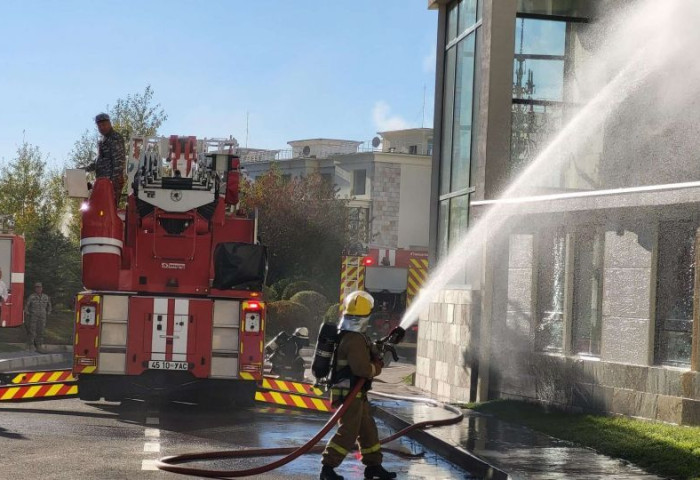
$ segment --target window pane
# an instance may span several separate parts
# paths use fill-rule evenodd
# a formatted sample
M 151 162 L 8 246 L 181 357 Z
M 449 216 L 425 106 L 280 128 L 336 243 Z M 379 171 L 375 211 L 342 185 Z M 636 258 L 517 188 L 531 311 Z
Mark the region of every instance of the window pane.
M 590 230 L 577 233 L 575 239 L 572 335 L 572 352 L 600 356 L 601 322 L 601 305 L 604 245 L 604 233 L 598 229 L 592 227 Z
M 477 0 L 461 0 L 459 7 L 459 22 L 458 35 L 466 30 L 476 23 Z
M 453 40 L 457 36 L 458 18 L 458 2 L 455 1 L 448 9 L 447 28 L 447 35 L 446 44 Z
M 439 258 L 441 259 L 446 257 L 448 252 L 448 238 L 449 216 L 449 200 L 445 200 L 440 202 L 439 208 L 438 227 L 437 252 Z
M 455 47 L 449 50 L 446 55 L 444 89 L 443 112 L 443 123 L 442 127 L 443 135 L 440 172 L 440 194 L 450 193 L 450 170 L 452 154 L 452 136 L 454 111 L 455 85 L 455 75 L 457 48 Z
M 526 59 L 516 54 L 514 62 L 513 93 L 514 98 L 543 100 L 552 101 L 562 101 L 564 94 L 564 60 L 540 60 Z
M 457 244 L 467 230 L 468 212 L 468 195 L 452 198 L 450 202 L 449 223 L 449 245 L 450 251 Z
M 353 170 L 353 184 L 352 195 L 365 195 L 366 177 L 366 170 Z
M 518 0 L 518 4 L 517 9 L 518 13 L 524 13 L 546 15 L 569 16 L 583 18 L 591 18 L 595 2 L 588 0 Z
M 457 59 L 455 89 L 455 106 L 453 136 L 451 191 L 455 191 L 469 186 L 472 130 L 474 82 L 475 52 L 475 34 L 471 34 L 457 45 Z
M 563 345 L 564 286 L 565 274 L 565 234 L 560 231 L 543 233 L 539 239 L 537 251 L 538 275 L 538 290 L 535 341 L 535 346 L 538 351 L 561 352 Z
M 692 335 L 695 250 L 695 226 L 689 222 L 662 222 L 659 227 L 656 314 L 656 340 L 655 351 L 656 363 L 684 366 L 690 365 Z
M 546 146 L 550 138 L 561 128 L 563 120 L 563 105 L 549 105 L 513 104 L 512 106 L 512 115 L 511 158 L 510 173 L 511 177 L 518 174 L 522 168 L 534 160 L 542 148 Z M 540 186 L 550 185 L 559 186 L 558 178 L 539 178 Z
M 515 98 L 521 98 L 552 101 L 562 101 L 564 96 L 564 60 L 543 60 L 523 59 L 517 55 L 514 61 L 514 76 L 513 80 Z
M 515 54 L 526 54 L 547 55 L 562 56 L 565 54 L 566 22 L 560 21 L 518 18 L 516 21 L 516 38 Z

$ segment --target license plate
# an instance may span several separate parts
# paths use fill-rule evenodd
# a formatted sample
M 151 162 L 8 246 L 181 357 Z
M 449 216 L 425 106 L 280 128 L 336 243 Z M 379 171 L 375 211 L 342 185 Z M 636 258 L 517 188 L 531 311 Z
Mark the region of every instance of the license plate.
M 150 360 L 148 366 L 149 369 L 177 370 L 181 370 L 188 371 L 188 362 L 161 361 L 156 361 Z

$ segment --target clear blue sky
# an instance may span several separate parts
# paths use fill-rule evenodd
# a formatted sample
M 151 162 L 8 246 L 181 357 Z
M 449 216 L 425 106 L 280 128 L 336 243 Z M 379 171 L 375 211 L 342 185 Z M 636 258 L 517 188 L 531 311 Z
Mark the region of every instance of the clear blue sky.
M 288 140 L 323 137 L 369 141 L 378 130 L 421 126 L 424 85 L 427 89 L 425 126 L 432 126 L 437 12 L 427 10 L 426 0 L 371 0 L 99 1 L 47 1 L 1 0 L 0 11 L 0 164 L 12 159 L 23 138 L 40 148 L 53 164 L 62 164 L 76 139 L 92 124 L 94 115 L 127 94 L 140 92 L 151 83 L 158 101 L 169 115 L 161 134 L 191 134 L 210 137 L 234 135 L 242 146 L 245 142 L 246 111 L 250 113 L 248 147 L 285 148 Z

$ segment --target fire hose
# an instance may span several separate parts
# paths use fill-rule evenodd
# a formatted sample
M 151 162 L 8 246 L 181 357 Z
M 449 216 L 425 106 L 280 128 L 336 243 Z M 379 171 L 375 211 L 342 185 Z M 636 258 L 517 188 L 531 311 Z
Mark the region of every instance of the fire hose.
M 211 478 L 233 478 L 257 475 L 276 469 L 294 460 L 303 454 L 320 452 L 324 447 L 316 445 L 333 427 L 348 409 L 365 383 L 365 379 L 361 378 L 353 388 L 345 401 L 316 435 L 302 446 L 296 447 L 261 448 L 226 451 L 191 453 L 165 457 L 157 461 L 157 467 L 162 470 L 174 473 Z M 385 444 L 409 433 L 414 430 L 449 425 L 461 422 L 463 418 L 463 412 L 455 407 L 427 398 L 416 398 L 373 392 L 373 395 L 396 400 L 402 400 L 425 403 L 444 408 L 456 414 L 454 417 L 437 420 L 429 420 L 412 424 L 385 438 L 380 440 L 380 444 Z M 177 466 L 181 464 L 197 461 L 206 461 L 235 458 L 261 457 L 274 455 L 285 455 L 284 457 L 262 466 L 240 470 L 216 470 Z M 401 454 L 401 452 L 389 449 L 383 450 L 395 454 Z M 421 455 L 406 455 L 415 458 Z

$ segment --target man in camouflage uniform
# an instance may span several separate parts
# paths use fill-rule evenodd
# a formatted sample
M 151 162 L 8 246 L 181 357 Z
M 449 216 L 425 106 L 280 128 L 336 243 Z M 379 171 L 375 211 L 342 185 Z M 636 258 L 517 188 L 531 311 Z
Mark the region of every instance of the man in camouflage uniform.
M 365 291 L 356 291 L 349 294 L 343 302 L 343 315 L 339 325 L 340 337 L 336 350 L 332 377 L 331 400 L 336 407 L 344 401 L 359 378 L 365 378 L 366 382 L 338 423 L 338 430 L 328 443 L 323 453 L 320 480 L 344 480 L 334 470 L 358 442 L 365 467 L 364 479 L 388 480 L 396 478 L 396 473 L 385 470 L 382 465 L 383 458 L 376 425 L 371 413 L 367 393 L 371 386 L 371 379 L 380 375 L 383 363 L 375 346 L 365 334 L 374 301 L 373 297 Z
M 38 352 L 42 353 L 42 347 L 43 335 L 47 317 L 51 312 L 52 308 L 49 296 L 43 293 L 43 288 L 41 282 L 36 282 L 34 291 L 27 299 L 25 305 L 25 327 L 27 331 L 27 349 L 31 350 L 35 347 Z
M 103 137 L 98 146 L 98 156 L 94 165 L 88 167 L 87 171 L 94 171 L 98 179 L 102 177 L 111 179 L 114 190 L 115 202 L 115 206 L 119 207 L 119 201 L 124 183 L 125 164 L 126 159 L 124 138 L 113 128 L 109 115 L 100 112 L 95 119 L 98 130 Z

